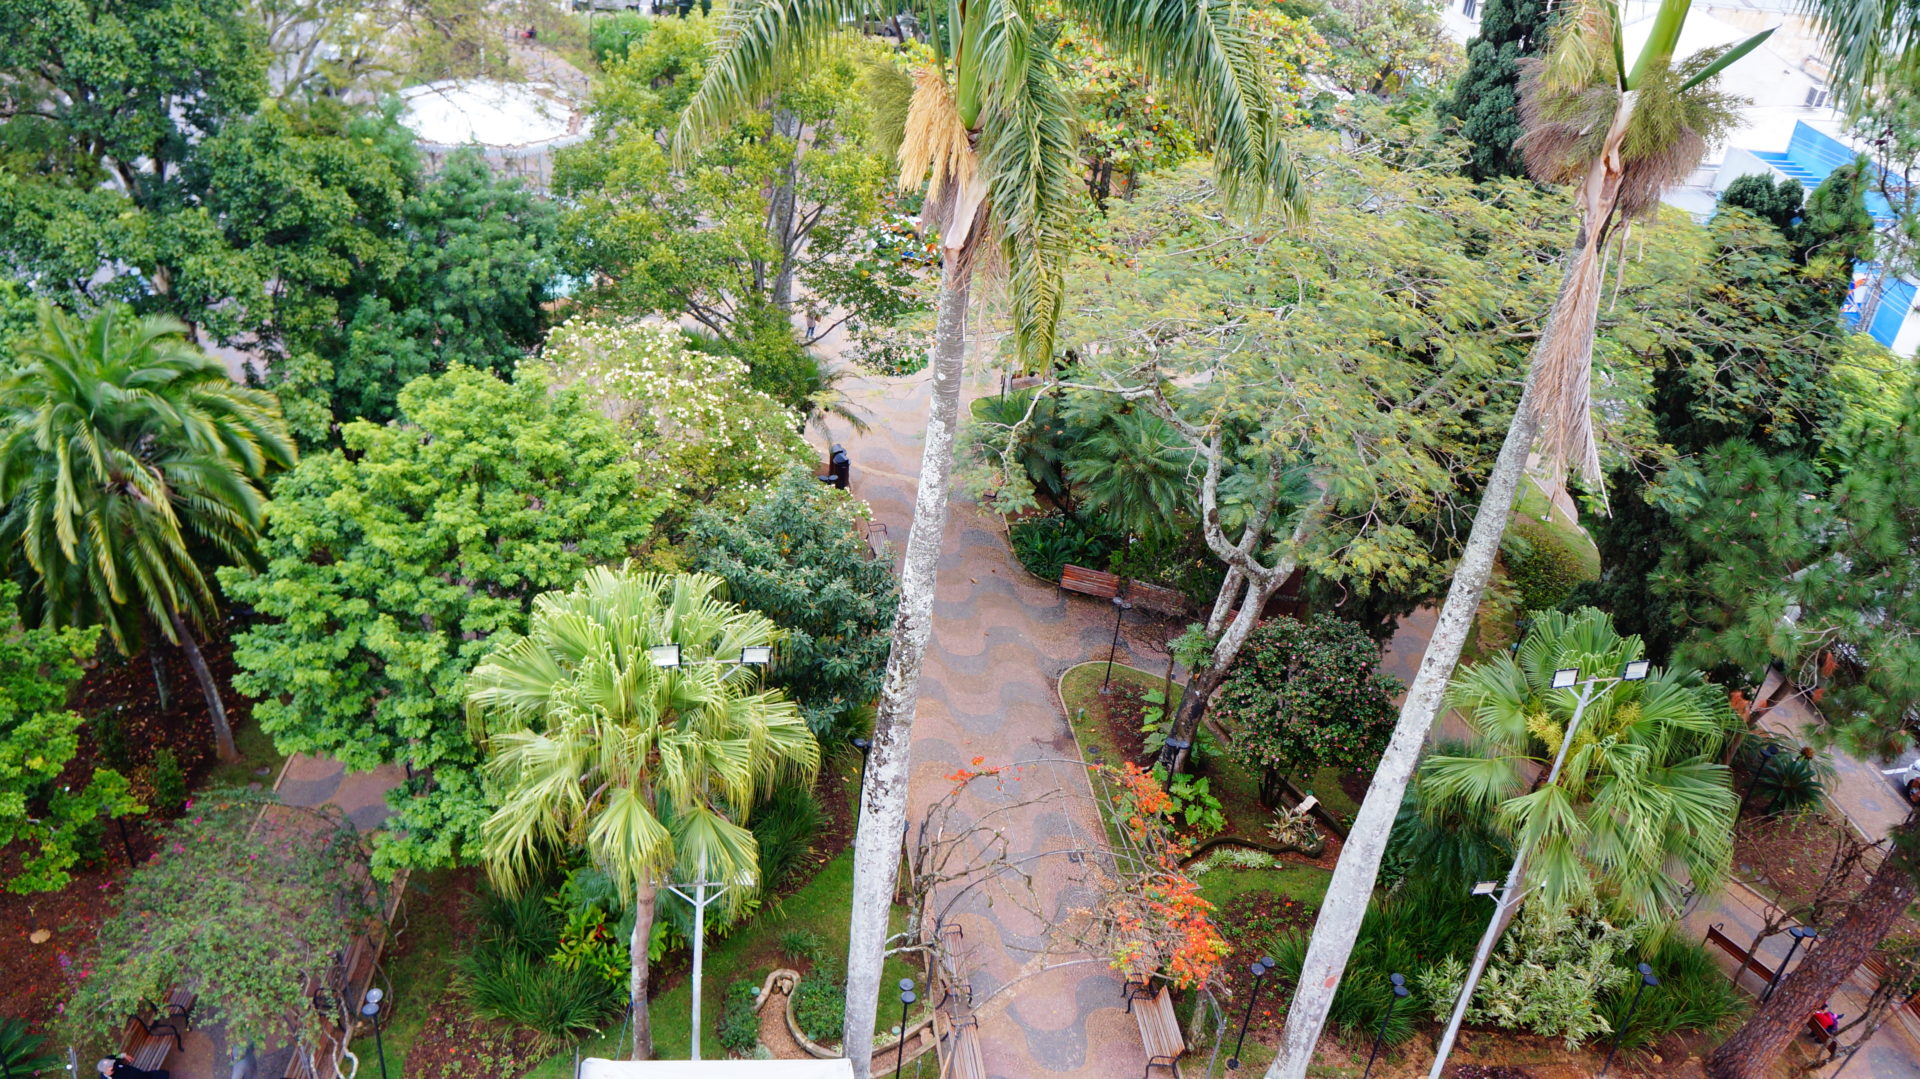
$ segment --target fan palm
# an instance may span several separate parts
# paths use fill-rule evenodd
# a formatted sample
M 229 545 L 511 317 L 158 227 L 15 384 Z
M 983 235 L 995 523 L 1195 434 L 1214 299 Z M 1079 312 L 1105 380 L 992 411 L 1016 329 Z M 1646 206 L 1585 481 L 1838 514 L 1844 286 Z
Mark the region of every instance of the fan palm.
M 669 873 L 750 884 L 757 880 L 757 845 L 745 822 L 751 806 L 786 777 L 813 778 L 819 750 L 796 705 L 777 690 L 761 690 L 754 670 L 734 661 L 747 648 L 772 645 L 780 635 L 771 620 L 718 599 L 722 580 L 709 574 L 658 575 L 595 567 L 572 591 L 546 593 L 536 598 L 526 634 L 501 639 L 467 681 L 468 717 L 488 754 L 486 769 L 498 792 L 499 807 L 482 826 L 482 857 L 494 882 L 513 895 L 523 890 L 558 853 L 578 849 L 634 900 L 636 915 L 630 946 L 635 1059 L 652 1056 L 648 1004 L 648 956 L 658 888 Z M 678 644 L 679 665 L 658 666 L 649 648 Z M 728 896 L 743 900 L 748 889 L 736 886 Z
M 902 187 L 927 190 L 922 217 L 942 245 L 942 275 L 932 356 L 933 388 L 912 528 L 906 546 L 894 640 L 875 721 L 855 850 L 855 873 L 844 1046 L 859 1079 L 866 1079 L 906 799 L 908 736 L 931 618 L 934 579 L 944 529 L 973 273 L 994 239 L 1007 268 L 1007 289 L 1018 351 L 1028 363 L 1050 363 L 1062 294 L 1061 264 L 1081 185 L 1071 122 L 1074 107 L 1044 26 L 1041 0 L 956 0 L 939 11 L 930 35 L 934 60 L 916 70 L 898 154 Z M 1141 67 L 1162 89 L 1182 97 L 1209 132 L 1221 190 L 1232 203 L 1251 208 L 1275 198 L 1288 211 L 1301 208 L 1300 184 L 1284 145 L 1263 50 L 1238 5 L 1194 0 L 1067 0 L 1058 7 L 1088 27 L 1114 54 Z M 719 42 L 675 136 L 681 154 L 724 128 L 735 113 L 754 106 L 846 24 L 858 23 L 868 8 L 861 0 L 738 0 L 727 9 Z
M 1067 474 L 1080 493 L 1083 505 L 1104 516 L 1109 523 L 1134 536 L 1164 536 L 1176 528 L 1176 515 L 1190 503 L 1191 478 L 1200 471 L 1198 455 L 1172 425 L 1145 409 L 1132 408 L 1103 416 L 1072 445 L 1066 464 Z M 1098 395 L 1104 404 L 1110 395 Z
M 222 365 L 189 344 L 179 321 L 161 317 L 136 318 L 111 306 L 82 321 L 43 305 L 37 331 L 0 384 L 0 497 L 8 506 L 0 522 L 0 542 L 21 556 L 27 604 L 42 622 L 58 625 L 102 624 L 122 654 L 134 653 L 153 627 L 184 650 L 206 697 L 219 755 L 230 760 L 238 756 L 218 689 L 195 639 L 217 607 L 206 562 L 252 563 L 267 500 L 261 486 L 269 468 L 292 466 L 297 451 L 273 395 L 232 383 Z
M 1591 362 L 1605 248 L 1635 216 L 1653 211 L 1662 188 L 1692 171 L 1705 147 L 1731 124 L 1734 101 L 1714 90 L 1713 77 L 1768 38 L 1767 30 L 1728 49 L 1703 52 L 1676 64 L 1674 56 L 1691 0 L 1661 0 L 1646 44 L 1628 65 L 1617 0 L 1575 0 L 1559 16 L 1547 57 L 1528 73 L 1523 87 L 1521 148 L 1536 179 L 1572 185 L 1580 228 L 1566 257 L 1561 287 L 1534 347 L 1523 392 L 1487 484 L 1430 642 L 1329 886 L 1301 977 L 1302 984 L 1326 985 L 1330 992 L 1304 995 L 1291 1007 L 1280 1052 L 1266 1074 L 1271 1079 L 1304 1079 L 1326 1021 L 1328 1006 L 1352 950 L 1394 820 L 1487 586 L 1537 435 L 1548 483 L 1559 486 L 1571 463 L 1596 493 L 1603 493 L 1591 409 Z
M 1466 717 L 1478 737 L 1465 752 L 1432 755 L 1422 765 L 1419 781 L 1422 803 L 1427 809 L 1490 825 L 1517 846 L 1530 840 L 1529 874 L 1544 902 L 1569 906 L 1594 897 L 1619 916 L 1648 920 L 1669 917 L 1681 908 L 1686 887 L 1711 889 L 1727 875 L 1736 802 L 1719 755 L 1735 721 L 1723 695 L 1692 670 L 1654 669 L 1644 681 L 1619 681 L 1594 691 L 1569 746 L 1560 777 L 1553 785 L 1533 786 L 1559 750 L 1576 702 L 1575 690 L 1549 688 L 1555 670 L 1577 666 L 1584 676 L 1614 672 L 1642 653 L 1638 637 L 1619 637 L 1606 614 L 1588 607 L 1573 615 L 1547 611 L 1513 657 L 1503 655 L 1469 667 L 1449 687 L 1446 700 Z

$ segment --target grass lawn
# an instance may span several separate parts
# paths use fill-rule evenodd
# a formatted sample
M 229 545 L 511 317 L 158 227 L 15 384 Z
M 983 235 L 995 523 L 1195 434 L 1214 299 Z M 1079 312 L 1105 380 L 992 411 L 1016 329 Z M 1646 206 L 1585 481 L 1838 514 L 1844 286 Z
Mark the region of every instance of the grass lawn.
M 216 762 L 206 775 L 201 786 L 210 789 L 245 788 L 251 783 L 258 782 L 265 786 L 271 786 L 287 756 L 277 751 L 271 738 L 262 731 L 257 723 L 249 718 L 234 729 L 235 744 L 241 759 L 230 763 Z
M 843 963 L 847 945 L 853 857 L 847 851 L 828 862 L 810 882 L 774 908 L 763 908 L 755 919 L 723 940 L 709 941 L 705 954 L 702 1050 L 705 1058 L 725 1057 L 716 1036 L 724 992 L 733 981 L 746 978 L 758 985 L 772 968 L 793 965 L 778 949 L 781 936 L 807 930 L 823 938 L 828 965 L 838 968 Z M 656 1054 L 661 1060 L 690 1058 L 690 978 L 681 978 L 675 987 L 652 998 L 651 1017 Z M 896 983 L 905 976 L 924 982 L 919 970 L 897 959 L 889 959 L 884 972 L 876 1041 L 886 1044 L 899 1013 Z M 558 1054 L 526 1073 L 527 1079 L 571 1079 L 572 1053 Z M 604 1037 L 582 1044 L 580 1055 L 619 1058 L 626 1055 L 616 1043 L 618 1028 Z M 905 909 L 896 907 L 892 928 L 903 928 Z
M 392 998 L 400 1005 L 385 1022 L 382 1035 L 391 1075 L 406 1075 L 406 1058 L 422 1028 L 430 1010 L 450 981 L 454 960 L 461 949 L 452 922 L 440 917 L 410 917 L 402 931 L 407 944 L 402 954 L 383 963 L 392 987 Z M 459 870 L 436 870 L 409 874 L 408 891 L 433 897 L 458 888 Z M 417 903 L 417 896 L 409 898 L 409 906 L 423 910 L 444 909 L 444 904 Z
M 1259 892 L 1269 892 L 1281 894 L 1317 908 L 1324 898 L 1331 875 L 1329 871 L 1310 866 L 1288 864 L 1264 869 L 1245 869 L 1217 862 L 1199 878 L 1201 896 L 1219 907 L 1238 895 Z
M 1090 762 L 1097 760 L 1112 764 L 1132 758 L 1131 748 L 1121 745 L 1109 736 L 1104 722 L 1108 700 L 1100 691 L 1109 665 L 1103 660 L 1083 663 L 1068 669 L 1061 677 L 1060 690 L 1064 705 L 1083 752 Z M 1167 685 L 1164 676 L 1115 662 L 1112 666 L 1111 681 L 1161 692 Z M 1172 683 L 1172 696 L 1166 707 L 1169 713 L 1178 706 L 1183 691 L 1179 682 Z

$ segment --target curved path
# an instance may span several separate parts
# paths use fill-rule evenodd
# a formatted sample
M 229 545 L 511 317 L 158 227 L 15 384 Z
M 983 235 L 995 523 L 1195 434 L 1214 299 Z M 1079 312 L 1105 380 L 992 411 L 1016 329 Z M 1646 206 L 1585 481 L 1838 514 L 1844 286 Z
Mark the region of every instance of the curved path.
M 1143 1070 L 1145 1059 L 1135 1021 L 1123 1010 L 1119 977 L 1102 961 L 1075 954 L 1046 954 L 1050 925 L 1094 898 L 1066 851 L 1088 844 L 1099 828 L 1084 768 L 1058 763 L 1031 763 L 1001 792 L 977 782 L 961 808 L 974 816 L 1003 807 L 997 821 L 1015 859 L 1050 852 L 1023 865 L 1034 877 L 1031 899 L 1024 888 L 980 889 L 960 901 L 961 960 L 978 1003 L 984 1061 L 994 1079 L 1066 1076 L 1106 1079 Z M 997 517 L 957 494 L 952 501 L 938 577 L 934 621 L 914 724 L 910 826 L 916 828 L 927 806 L 953 787 L 947 776 L 979 757 L 989 766 L 1076 759 L 1080 756 L 1053 689 L 1060 672 L 1078 662 L 1106 655 L 1112 632 L 1111 608 L 1096 599 L 1066 596 L 1028 574 L 1010 557 Z M 866 500 L 897 546 L 908 533 L 919 466 L 931 376 L 849 378 L 845 386 L 852 401 L 869 414 L 866 434 L 835 430 L 851 457 L 853 492 Z M 965 386 L 968 401 L 994 389 L 990 375 L 974 375 Z M 1154 667 L 1153 655 L 1122 642 L 1121 657 Z M 1063 794 L 1042 805 L 1022 805 L 1047 788 Z M 822 344 L 831 356 L 837 332 Z

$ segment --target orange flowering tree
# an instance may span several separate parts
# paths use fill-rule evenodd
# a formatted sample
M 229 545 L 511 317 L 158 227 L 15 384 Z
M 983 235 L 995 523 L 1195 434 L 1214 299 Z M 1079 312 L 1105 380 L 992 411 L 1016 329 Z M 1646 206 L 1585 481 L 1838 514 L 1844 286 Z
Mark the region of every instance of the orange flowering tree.
M 1096 786 L 1107 802 L 1114 827 L 1114 885 L 1099 910 L 1092 912 L 1099 950 L 1109 957 L 1112 968 L 1143 981 L 1157 976 L 1180 989 L 1207 987 L 1230 948 L 1212 920 L 1214 905 L 1199 894 L 1199 886 L 1182 865 L 1190 850 L 1177 826 L 1171 799 L 1149 771 L 1128 762 L 1117 768 L 1095 767 Z

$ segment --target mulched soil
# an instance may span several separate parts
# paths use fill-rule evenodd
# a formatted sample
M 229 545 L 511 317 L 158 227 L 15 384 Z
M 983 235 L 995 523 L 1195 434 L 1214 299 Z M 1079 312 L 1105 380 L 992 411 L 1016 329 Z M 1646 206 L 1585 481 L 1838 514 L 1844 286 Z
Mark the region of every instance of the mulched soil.
M 1858 895 L 1868 885 L 1870 868 L 1877 860 L 1857 861 L 1844 881 L 1826 885 L 1836 855 L 1854 835 L 1850 825 L 1840 818 L 1817 812 L 1763 816 L 1754 811 L 1743 817 L 1736 831 L 1734 864 L 1737 877 L 1761 881 L 1788 910 L 1808 903 L 1826 887 L 1831 911 L 1845 909 L 1836 902 Z M 1920 923 L 1909 914 L 1897 922 L 1889 938 L 1904 940 L 1920 938 Z
M 1233 949 L 1223 961 L 1219 978 L 1226 983 L 1229 1013 L 1236 1033 L 1239 1019 L 1244 1014 L 1252 979 L 1250 966 L 1269 949 L 1274 938 L 1291 931 L 1311 929 L 1316 908 L 1281 894 L 1269 892 L 1240 894 L 1227 901 L 1214 913 L 1214 922 Z M 1247 1029 L 1247 1041 L 1277 1047 L 1284 1027 L 1285 1013 L 1283 997 L 1271 980 L 1264 981 Z
M 78 685 L 71 708 L 89 720 L 81 729 L 78 751 L 60 777 L 61 784 L 83 784 L 97 767 L 115 768 L 131 780 L 135 795 L 146 799 L 152 792 L 152 760 L 160 747 L 172 749 L 192 787 L 214 763 L 208 706 L 180 650 L 162 644 L 171 706 L 163 711 L 148 657 L 122 658 L 107 648 Z M 142 860 L 154 851 L 153 827 L 161 822 L 157 814 L 125 819 L 124 835 L 118 822 L 106 826 L 98 852 L 75 870 L 73 882 L 62 891 L 22 896 L 0 891 L 0 1017 L 21 1018 L 43 1030 L 66 992 L 59 960 L 76 958 L 89 947 L 127 872 L 129 859 Z M 231 647 L 221 638 L 203 644 L 203 653 L 223 687 L 230 720 L 237 727 L 250 721 L 250 702 L 231 691 Z M 14 876 L 23 848 L 0 848 L 0 881 Z M 44 944 L 31 943 L 35 930 L 51 932 Z

